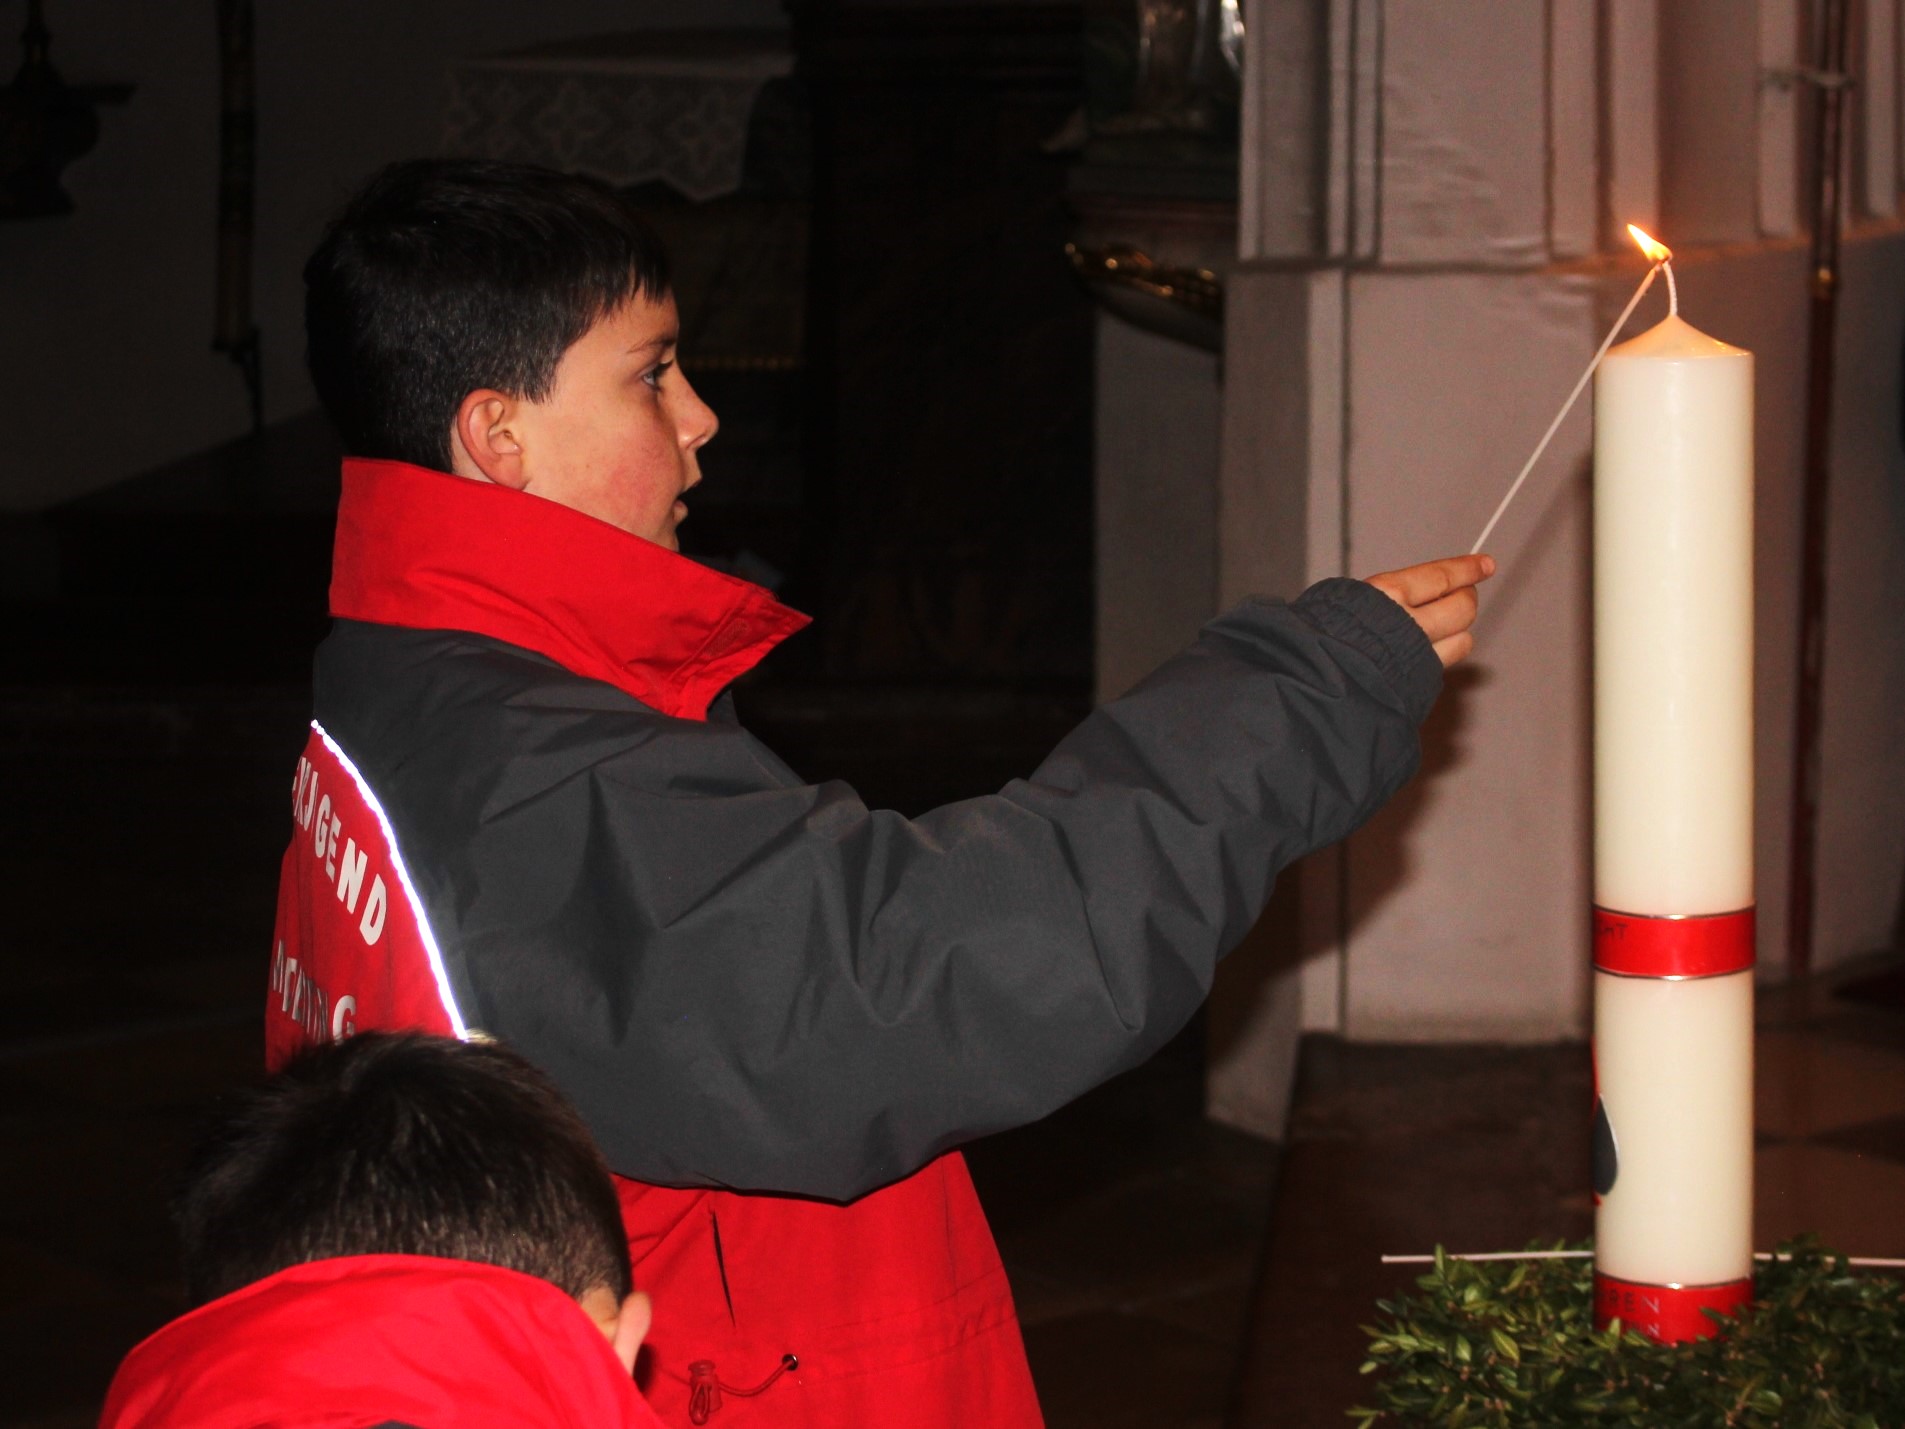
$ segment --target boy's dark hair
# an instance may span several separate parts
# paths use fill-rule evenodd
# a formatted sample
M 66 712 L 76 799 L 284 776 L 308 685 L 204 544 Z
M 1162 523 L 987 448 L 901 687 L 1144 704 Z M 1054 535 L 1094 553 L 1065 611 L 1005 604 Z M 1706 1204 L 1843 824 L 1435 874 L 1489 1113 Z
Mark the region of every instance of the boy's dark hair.
M 412 1254 L 485 1262 L 544 1278 L 576 1298 L 601 1285 L 623 1299 L 631 1288 L 630 1260 L 613 1181 L 599 1151 L 576 1112 L 542 1073 L 505 1047 L 415 1034 L 367 1033 L 305 1052 L 270 1080 L 240 1096 L 193 1153 L 175 1209 L 191 1303 L 203 1303 L 294 1265 L 330 1257 L 367 1254 Z
M 560 356 L 598 320 L 637 294 L 659 299 L 669 287 L 661 244 L 624 199 L 603 183 L 532 166 L 477 160 L 422 159 L 395 163 L 374 176 L 331 225 L 304 268 L 308 365 L 318 393 L 351 454 L 450 469 L 450 432 L 463 397 L 483 387 L 534 400 L 547 397 Z

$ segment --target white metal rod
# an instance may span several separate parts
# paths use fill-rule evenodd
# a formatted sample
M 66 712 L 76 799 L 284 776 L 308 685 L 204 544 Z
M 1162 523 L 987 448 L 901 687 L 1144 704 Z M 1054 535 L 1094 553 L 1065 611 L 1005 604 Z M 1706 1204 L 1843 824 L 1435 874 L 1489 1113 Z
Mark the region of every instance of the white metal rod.
M 1445 1253 L 1444 1259 L 1481 1262 L 1556 1259 L 1588 1259 L 1594 1254 L 1591 1250 L 1552 1250 L 1467 1253 Z M 1905 1258 L 1843 1257 L 1849 1267 L 1905 1269 Z M 1436 1258 L 1433 1254 L 1385 1255 L 1380 1258 L 1382 1264 L 1432 1264 Z M 1755 1261 L 1791 1261 L 1792 1255 L 1764 1252 L 1754 1252 Z

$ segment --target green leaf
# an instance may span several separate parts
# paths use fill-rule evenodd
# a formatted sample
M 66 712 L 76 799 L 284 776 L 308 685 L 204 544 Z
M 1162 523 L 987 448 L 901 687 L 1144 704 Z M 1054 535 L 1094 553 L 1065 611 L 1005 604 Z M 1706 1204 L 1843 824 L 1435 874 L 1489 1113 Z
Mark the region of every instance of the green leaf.
M 1489 1334 L 1496 1352 L 1513 1364 L 1518 1366 L 1521 1362 L 1521 1350 L 1513 1337 L 1500 1328 L 1491 1328 Z

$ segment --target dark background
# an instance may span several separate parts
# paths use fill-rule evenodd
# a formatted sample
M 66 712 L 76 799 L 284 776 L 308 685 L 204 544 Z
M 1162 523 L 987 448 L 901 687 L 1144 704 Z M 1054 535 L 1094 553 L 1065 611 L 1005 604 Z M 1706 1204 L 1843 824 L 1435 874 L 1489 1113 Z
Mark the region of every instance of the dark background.
M 699 201 L 652 181 L 636 192 L 676 252 L 687 370 L 724 420 L 682 536 L 688 553 L 772 584 L 817 621 L 742 685 L 743 717 L 803 773 L 851 779 L 872 803 L 914 811 L 1024 775 L 1087 707 L 1091 669 L 1091 303 L 1066 264 L 1068 158 L 1045 143 L 1084 102 L 1083 7 L 1057 4 L 494 3 L 256 7 L 248 318 L 258 326 L 257 417 L 242 364 L 214 347 L 222 165 L 219 7 L 54 3 L 43 7 L 54 67 L 99 103 L 92 147 L 53 173 L 65 210 L 0 218 L 0 372 L 21 419 L 0 466 L 0 1137 L 0 1424 L 89 1424 L 118 1357 L 182 1307 L 165 1202 L 185 1147 L 208 1106 L 260 1065 L 259 1017 L 288 781 L 306 727 L 310 649 L 322 635 L 339 449 L 300 372 L 297 268 L 329 212 L 380 162 L 443 150 L 452 63 L 476 54 L 712 44 L 680 25 L 770 27 L 795 61 L 756 101 L 741 188 Z M 1161 1402 L 1199 1416 L 1219 1413 L 1268 1193 L 1269 1148 L 1201 1123 L 1201 1052 L 1195 1028 L 1152 1067 L 1053 1122 L 981 1149 L 974 1159 L 1014 1276 L 1053 1423 L 1161 1422 L 1133 1373 L 1105 1374 L 1105 1354 L 1154 1360 Z M 0 0 L 0 37 L 28 23 L 25 0 Z M 1170 1227 L 1164 1242 L 1134 1256 L 1131 1226 Z M 18 167 L 18 108 L 0 158 Z

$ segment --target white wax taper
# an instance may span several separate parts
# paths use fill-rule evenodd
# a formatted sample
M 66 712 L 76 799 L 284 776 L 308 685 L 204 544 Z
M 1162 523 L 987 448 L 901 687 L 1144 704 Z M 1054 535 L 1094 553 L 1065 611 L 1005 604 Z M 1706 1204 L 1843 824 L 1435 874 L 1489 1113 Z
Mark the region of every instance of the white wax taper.
M 1671 310 L 1677 315 L 1677 299 L 1670 262 L 1661 262 L 1651 267 L 1634 294 L 1612 326 L 1566 400 L 1471 548 L 1470 555 L 1479 553 L 1486 541 L 1542 455 L 1624 325 L 1648 290 L 1662 267 L 1667 269 Z
M 1592 1250 L 1551 1250 L 1467 1253 L 1445 1253 L 1443 1259 L 1475 1262 L 1556 1259 L 1587 1259 L 1593 1255 Z M 1905 1269 L 1905 1258 L 1843 1257 L 1844 1262 L 1848 1267 Z M 1385 1255 L 1380 1257 L 1381 1264 L 1433 1264 L 1436 1258 L 1433 1254 Z M 1762 1262 L 1792 1260 L 1790 1253 L 1754 1252 L 1754 1260 Z

